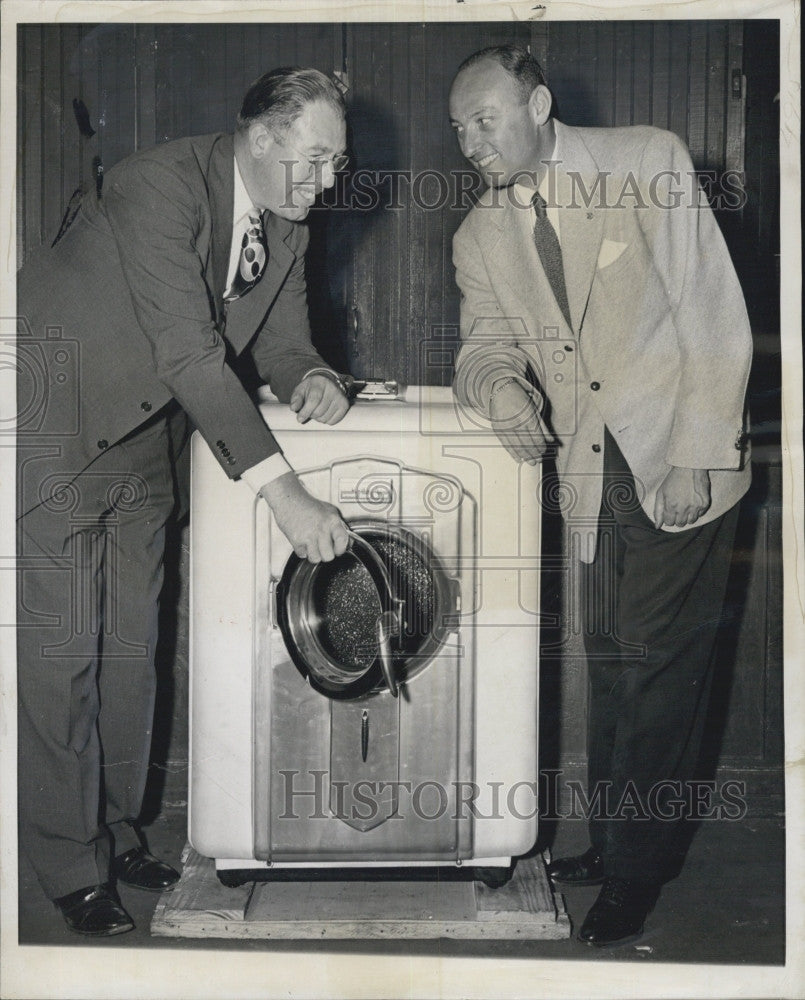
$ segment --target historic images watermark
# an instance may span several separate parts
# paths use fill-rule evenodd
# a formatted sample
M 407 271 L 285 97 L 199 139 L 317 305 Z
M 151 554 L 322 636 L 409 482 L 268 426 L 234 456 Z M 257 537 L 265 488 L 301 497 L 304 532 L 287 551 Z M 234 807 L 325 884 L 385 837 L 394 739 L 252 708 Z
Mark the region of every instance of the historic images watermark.
M 631 170 L 619 173 L 601 170 L 591 177 L 572 169 L 563 172 L 561 160 L 546 161 L 545 200 L 548 208 L 609 210 L 626 208 L 670 210 L 679 208 L 698 209 L 700 190 L 715 211 L 741 211 L 747 203 L 745 172 L 735 170 L 662 170 L 648 178 L 641 178 Z M 373 212 L 379 210 L 399 211 L 411 206 L 421 211 L 467 211 L 475 205 L 485 185 L 476 171 L 467 167 L 444 172 L 431 167 L 422 170 L 357 168 L 334 174 L 332 187 L 325 187 L 315 211 Z M 494 187 L 494 172 L 489 176 L 493 183 L 485 197 L 485 204 L 491 207 L 510 205 L 517 209 L 531 209 L 530 200 L 524 196 L 523 188 L 535 188 L 540 178 L 536 172 L 523 170 L 509 178 L 506 186 Z M 294 160 L 283 161 L 288 177 L 288 190 L 292 189 Z M 318 181 L 322 181 L 323 163 L 312 163 Z M 564 183 L 558 183 L 561 171 Z
M 441 781 L 376 780 L 330 781 L 326 770 L 291 770 L 280 770 L 277 775 L 283 807 L 278 820 L 330 820 L 333 815 L 366 822 L 379 817 L 382 803 L 391 798 L 397 806 L 388 819 L 434 821 L 443 819 L 488 821 L 505 819 L 578 820 L 602 819 L 609 821 L 739 821 L 747 815 L 746 783 L 738 780 L 661 780 L 642 791 L 629 779 L 619 790 L 607 780 L 587 790 L 585 782 L 565 777 L 561 770 L 542 770 L 537 781 L 522 780 L 509 784 L 497 781 L 479 783 L 471 780 Z

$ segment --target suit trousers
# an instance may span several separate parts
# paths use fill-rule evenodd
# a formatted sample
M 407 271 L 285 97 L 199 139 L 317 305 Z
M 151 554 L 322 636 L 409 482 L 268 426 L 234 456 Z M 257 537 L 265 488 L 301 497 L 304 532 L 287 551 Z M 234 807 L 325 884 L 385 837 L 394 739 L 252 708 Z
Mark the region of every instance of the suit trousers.
M 109 858 L 141 843 L 132 825 L 140 813 L 148 768 L 156 686 L 154 665 L 160 591 L 162 587 L 165 525 L 178 506 L 177 464 L 185 453 L 188 431 L 186 416 L 172 403 L 103 454 L 75 478 L 67 477 L 56 497 L 18 520 L 18 640 L 19 760 L 18 773 L 20 844 L 50 899 L 108 880 Z
M 591 843 L 603 853 L 606 875 L 658 883 L 669 876 L 692 781 L 696 776 L 709 698 L 715 640 L 722 615 L 738 513 L 737 506 L 715 520 L 674 533 L 656 529 L 638 503 L 632 473 L 608 430 L 605 436 L 604 488 L 595 560 L 582 568 L 582 601 L 589 688 L 588 715 L 588 797 L 591 807 L 589 824 Z

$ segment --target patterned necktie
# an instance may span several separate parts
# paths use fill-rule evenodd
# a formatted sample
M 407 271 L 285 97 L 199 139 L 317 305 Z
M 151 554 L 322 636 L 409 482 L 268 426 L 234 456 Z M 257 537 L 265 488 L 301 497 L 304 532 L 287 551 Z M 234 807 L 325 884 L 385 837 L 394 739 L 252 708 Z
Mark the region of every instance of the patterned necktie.
M 227 297 L 227 302 L 240 298 L 253 288 L 261 278 L 264 272 L 267 260 L 267 244 L 261 219 L 258 214 L 249 212 L 249 224 L 243 236 L 240 256 L 237 269 L 233 278 L 231 291 Z
M 532 202 L 536 215 L 533 237 L 543 268 L 558 304 L 568 324 L 572 329 L 566 289 L 561 249 L 556 232 L 547 215 L 545 199 L 536 191 L 532 198 Z

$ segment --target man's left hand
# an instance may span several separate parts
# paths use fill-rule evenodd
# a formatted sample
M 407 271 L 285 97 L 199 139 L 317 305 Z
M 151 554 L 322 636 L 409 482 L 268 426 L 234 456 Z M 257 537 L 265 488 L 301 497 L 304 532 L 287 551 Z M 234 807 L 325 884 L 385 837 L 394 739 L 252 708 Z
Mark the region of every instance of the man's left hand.
M 711 500 L 709 470 L 671 467 L 657 493 L 654 510 L 654 526 L 659 529 L 663 525 L 681 527 L 694 524 L 710 508 Z
M 295 388 L 290 400 L 290 409 L 297 413 L 297 422 L 304 423 L 312 419 L 329 425 L 337 424 L 344 416 L 349 408 L 349 400 L 336 382 L 326 375 L 312 374 L 303 379 Z

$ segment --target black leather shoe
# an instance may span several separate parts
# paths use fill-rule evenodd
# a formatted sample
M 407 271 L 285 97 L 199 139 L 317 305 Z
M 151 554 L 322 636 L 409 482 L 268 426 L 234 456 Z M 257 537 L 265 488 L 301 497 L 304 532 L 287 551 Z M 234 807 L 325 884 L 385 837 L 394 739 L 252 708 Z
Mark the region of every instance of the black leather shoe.
M 595 848 L 591 847 L 583 855 L 560 858 L 551 863 L 547 869 L 550 879 L 555 882 L 570 886 L 586 886 L 600 884 L 604 879 L 604 863 L 600 852 Z
M 130 916 L 122 906 L 109 885 L 104 884 L 83 888 L 54 900 L 54 903 L 61 912 L 69 929 L 77 933 L 90 936 L 110 936 L 124 933 L 133 930 L 135 925 Z
M 659 888 L 651 884 L 630 881 L 614 877 L 607 877 L 597 900 L 590 910 L 578 934 L 578 940 L 597 947 L 628 943 L 639 938 L 643 931 L 644 921 L 656 901 Z
M 169 865 L 161 861 L 146 851 L 144 847 L 140 846 L 131 849 L 115 858 L 112 864 L 112 873 L 118 881 L 130 886 L 149 891 L 162 892 L 172 889 L 180 877 L 179 873 Z

